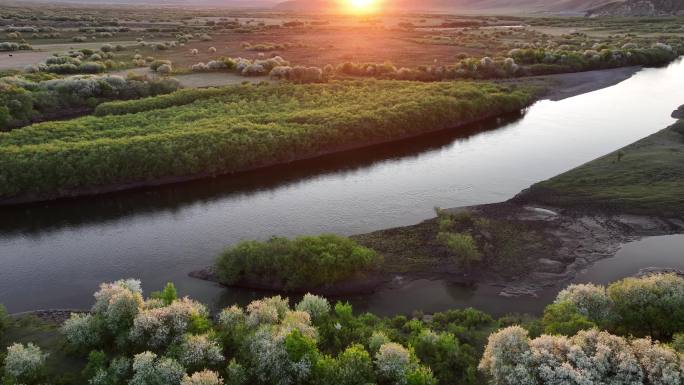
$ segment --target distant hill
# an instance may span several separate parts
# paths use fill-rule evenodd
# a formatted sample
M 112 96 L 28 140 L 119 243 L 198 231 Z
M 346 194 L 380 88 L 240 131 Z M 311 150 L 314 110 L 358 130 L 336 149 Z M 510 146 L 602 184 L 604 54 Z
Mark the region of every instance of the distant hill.
M 394 11 L 446 11 L 497 14 L 540 14 L 614 16 L 639 16 L 670 15 L 684 12 L 684 0 L 420 0 L 387 0 L 385 6 Z M 334 9 L 336 2 L 332 0 L 287 0 L 276 5 L 275 9 L 285 11 L 327 12 Z
M 26 0 L 25 3 L 48 3 L 52 4 L 56 3 L 69 4 L 114 5 L 134 5 L 147 6 L 164 5 L 182 7 L 224 7 L 229 8 L 233 7 L 246 8 L 270 8 L 277 4 L 279 0 L 148 0 L 144 1 L 136 0 Z M 25 1 L 15 1 L 20 3 Z
M 519 14 L 524 13 L 538 13 L 575 14 L 582 15 L 591 10 L 608 4 L 613 0 L 423 0 L 419 1 L 413 0 L 388 0 L 385 4 L 390 10 L 401 11 L 442 11 L 496 13 L 500 14 L 509 13 Z M 332 0 L 288 0 L 275 5 L 277 10 L 317 12 L 324 12 L 335 6 L 336 2 Z
M 587 13 L 592 16 L 651 16 L 674 15 L 684 15 L 684 0 L 627 0 L 625 1 L 617 1 L 591 10 Z

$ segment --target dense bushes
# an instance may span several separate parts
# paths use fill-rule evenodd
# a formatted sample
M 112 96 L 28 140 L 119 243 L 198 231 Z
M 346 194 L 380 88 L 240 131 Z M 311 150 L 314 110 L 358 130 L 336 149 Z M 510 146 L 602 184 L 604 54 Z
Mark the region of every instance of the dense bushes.
M 545 48 L 517 48 L 508 52 L 508 57 L 463 58 L 454 65 L 438 66 L 420 66 L 416 68 L 398 68 L 391 63 L 361 63 L 345 62 L 336 67 L 337 74 L 388 79 L 424 81 L 434 81 L 448 79 L 482 79 L 503 78 L 532 75 L 541 75 L 584 71 L 629 66 L 654 66 L 665 65 L 684 53 L 684 46 L 673 47 L 662 43 L 649 48 L 639 48 L 630 46 L 621 48 L 582 51 Z
M 5 51 L 29 50 L 33 49 L 31 45 L 26 43 L 3 42 L 0 42 L 0 52 Z
M 647 338 L 631 340 L 596 330 L 581 331 L 572 337 L 544 335 L 531 340 L 524 329 L 514 326 L 499 331 L 491 335 L 479 367 L 490 377 L 492 385 L 515 385 L 519 384 L 536 385 L 580 384 L 628 384 L 632 385 L 655 384 L 680 384 L 684 379 L 684 369 L 682 357 L 671 349 Z
M 45 361 L 48 355 L 43 353 L 39 347 L 32 343 L 26 345 L 19 343 L 15 343 L 7 347 L 7 351 L 4 360 L 4 366 L 2 379 L 2 383 L 10 385 L 19 384 L 35 384 L 44 383 L 46 378 L 45 367 Z
M 281 238 L 273 238 L 265 242 L 249 241 L 243 242 L 225 251 L 216 261 L 216 270 L 222 282 L 229 284 L 242 283 L 259 283 L 276 288 L 294 289 L 299 288 L 312 288 L 341 281 L 368 272 L 377 262 L 378 257 L 374 251 L 358 245 L 350 239 L 333 235 L 322 235 L 315 237 L 302 237 L 292 240 Z
M 669 340 L 675 333 L 684 332 L 684 279 L 673 274 L 656 274 L 641 278 L 627 278 L 613 283 L 606 288 L 598 285 L 572 285 L 560 292 L 554 304 L 547 307 L 543 321 L 546 332 L 554 333 L 571 334 L 579 330 L 598 326 L 616 333 L 625 335 L 646 336 Z
M 5 330 L 10 324 L 10 318 L 5 307 L 1 304 L 0 305 L 0 339 L 2 339 L 3 334 Z
M 23 77 L 6 77 L 0 79 L 0 130 L 6 130 L 28 124 L 34 121 L 46 118 L 57 118 L 62 115 L 72 113 L 77 109 L 90 109 L 103 101 L 121 99 L 132 99 L 167 93 L 174 91 L 180 86 L 173 80 L 126 79 L 116 76 L 75 76 L 61 79 L 56 79 L 37 82 L 30 81 Z
M 533 96 L 525 90 L 483 83 L 419 83 L 379 81 L 302 85 L 282 84 L 245 85 L 176 94 L 103 108 L 98 113 L 114 112 L 120 114 L 141 111 L 146 112 L 117 116 L 89 117 L 63 122 L 42 123 L 0 135 L 0 197 L 5 198 L 30 194 L 58 195 L 62 191 L 175 176 L 222 174 L 279 162 L 285 162 L 347 147 L 397 139 L 459 124 L 481 118 L 519 110 L 531 102 Z M 195 93 L 220 94 L 215 97 L 193 101 Z
M 534 321 L 525 322 L 526 329 L 516 325 L 524 319 L 512 315 L 496 321 L 489 316 L 473 309 L 455 309 L 425 317 L 417 313 L 413 319 L 402 316 L 384 318 L 369 313 L 354 315 L 351 305 L 339 302 L 333 306 L 324 298 L 308 294 L 292 308 L 287 298 L 276 296 L 252 301 L 245 308 L 235 305 L 225 308 L 211 319 L 206 306 L 187 298 L 177 298 L 172 284 L 144 299 L 140 281 L 128 279 L 102 284 L 95 294 L 95 302 L 89 314 L 73 314 L 62 326 L 69 354 L 89 358 L 82 375 L 93 385 L 205 385 L 209 384 L 298 385 L 425 385 L 448 384 L 471 385 L 488 383 L 492 385 L 625 384 L 680 384 L 684 379 L 684 359 L 674 348 L 681 348 L 681 333 L 670 346 L 652 340 L 650 334 L 640 338 L 616 335 L 594 328 L 564 335 L 538 335 Z M 46 355 L 36 345 L 10 344 L 2 368 L 5 384 L 73 383 L 61 377 L 64 368 L 46 368 Z M 573 285 L 559 294 L 560 303 L 571 305 L 585 318 L 610 318 L 610 311 L 606 311 L 606 291 L 595 285 Z M 639 283 L 622 281 L 616 285 L 648 287 L 647 291 L 663 295 L 662 287 L 672 287 L 672 276 L 658 275 L 639 279 Z M 650 298 L 632 292 L 623 294 L 629 297 Z M 665 294 L 658 300 L 662 303 L 675 296 Z M 664 319 L 671 309 L 663 306 L 661 315 Z M 51 354 L 64 354 L 59 350 L 51 350 Z
M 208 317 L 204 306 L 187 298 L 174 298 L 167 305 L 156 298 L 143 299 L 139 282 L 131 279 L 101 285 L 91 315 L 96 321 L 78 331 L 69 325 L 84 316 L 73 315 L 63 329 L 71 350 L 89 359 L 83 375 L 94 385 L 118 384 L 143 385 L 215 384 L 292 385 L 302 384 L 319 385 L 435 385 L 439 383 L 469 385 L 479 383 L 476 370 L 477 352 L 467 342 L 484 345 L 484 337 L 497 323 L 483 314 L 470 309 L 435 314 L 431 322 L 399 316 L 392 318 L 381 318 L 371 314 L 355 316 L 350 305 L 339 302 L 333 306 L 324 298 L 308 295 L 292 309 L 288 299 L 277 296 L 253 301 L 244 308 L 235 305 L 220 311 L 214 322 Z M 81 334 L 93 335 L 95 343 L 82 344 Z

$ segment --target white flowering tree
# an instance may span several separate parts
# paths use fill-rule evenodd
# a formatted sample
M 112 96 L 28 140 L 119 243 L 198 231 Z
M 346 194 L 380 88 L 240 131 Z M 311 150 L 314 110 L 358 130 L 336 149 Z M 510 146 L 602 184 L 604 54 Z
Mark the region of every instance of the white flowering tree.
M 331 307 L 328 301 L 324 298 L 308 293 L 307 292 L 302 299 L 296 306 L 296 310 L 306 312 L 311 316 L 311 318 L 314 322 L 329 314 Z
M 24 344 L 16 343 L 7 347 L 7 351 L 4 363 L 4 367 L 3 371 L 5 376 L 5 380 L 10 383 L 25 384 L 32 384 L 37 382 L 44 374 L 45 361 L 48 355 L 42 352 L 40 348 L 32 343 Z
M 269 297 L 261 300 L 256 300 L 250 303 L 247 308 L 247 324 L 251 327 L 256 327 L 262 325 L 273 325 L 278 323 L 290 309 L 289 306 L 288 299 L 280 296 Z
M 181 385 L 223 385 L 223 379 L 219 376 L 217 372 L 206 370 L 195 372 L 190 376 L 186 375 L 181 382 Z
M 148 351 L 135 355 L 133 361 L 133 375 L 128 384 L 129 385 L 179 385 L 186 374 L 184 368 L 176 361 L 170 358 L 158 358 L 156 354 Z
M 184 341 L 179 345 L 178 352 L 178 361 L 188 369 L 198 369 L 215 366 L 222 362 L 224 359 L 220 345 L 215 341 L 211 339 L 205 334 L 203 335 L 186 335 Z
M 238 306 L 234 305 L 224 309 L 219 313 L 218 318 L 218 325 L 222 330 L 231 331 L 237 328 L 245 322 L 245 314 L 242 308 Z
M 131 327 L 134 319 L 143 308 L 144 303 L 140 281 L 132 279 L 117 281 L 113 283 L 102 283 L 99 291 L 94 294 L 95 299 L 95 303 L 92 308 L 92 313 L 97 316 L 101 317 L 108 332 L 120 344 L 125 344 L 128 331 Z
M 278 335 L 274 332 L 272 327 L 262 326 L 248 341 L 249 358 L 251 364 L 250 368 L 252 376 L 259 384 L 268 385 L 292 385 L 304 382 L 311 374 L 313 363 L 310 354 L 303 354 L 299 348 L 296 355 L 291 355 L 286 347 L 287 343 L 286 339 L 290 338 L 290 346 L 296 345 L 302 341 L 316 344 L 312 341 L 308 340 L 297 331 L 287 336 Z M 312 345 L 308 345 L 308 349 L 312 349 Z
M 586 317 L 591 321 L 601 325 L 609 316 L 611 308 L 611 302 L 604 287 L 600 285 L 588 284 L 572 284 L 560 292 L 555 299 L 555 303 L 566 302 L 572 303 L 582 315 Z
M 523 328 L 512 326 L 491 334 L 479 367 L 490 378 L 493 385 L 549 385 L 566 384 L 570 385 L 599 384 L 613 384 L 636 385 L 650 384 L 669 385 L 681 384 L 684 380 L 684 369 L 682 357 L 672 350 L 646 339 L 630 340 L 594 329 L 582 331 L 571 337 L 545 335 L 531 340 Z
M 72 313 L 70 317 L 62 326 L 61 330 L 69 344 L 78 349 L 85 350 L 95 348 L 102 342 L 103 333 L 101 319 L 92 314 L 76 313 Z
M 278 328 L 278 334 L 283 337 L 289 335 L 293 330 L 297 330 L 308 338 L 315 340 L 317 339 L 317 331 L 315 327 L 311 325 L 311 317 L 308 312 L 298 311 L 288 311 L 283 318 Z
M 186 297 L 177 300 L 166 306 L 142 310 L 135 318 L 130 333 L 130 338 L 135 344 L 152 349 L 157 349 L 164 348 L 175 342 L 181 342 L 185 333 L 190 332 L 194 323 L 198 320 L 206 319 L 208 315 L 208 309 L 203 305 Z
M 400 344 L 390 342 L 382 345 L 379 349 L 375 356 L 375 360 L 376 370 L 378 377 L 384 380 L 389 384 L 400 385 L 406 384 L 406 376 L 412 369 L 412 359 L 409 351 Z

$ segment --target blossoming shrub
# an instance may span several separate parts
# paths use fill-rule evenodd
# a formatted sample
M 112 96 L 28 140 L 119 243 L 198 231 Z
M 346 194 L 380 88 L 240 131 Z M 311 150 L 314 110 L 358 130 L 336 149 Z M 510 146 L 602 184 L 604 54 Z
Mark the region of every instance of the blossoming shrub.
M 215 341 L 211 339 L 207 334 L 202 335 L 186 335 L 183 340 L 174 350 L 178 360 L 185 368 L 192 370 L 197 370 L 208 367 L 215 367 L 225 359 L 223 355 L 221 346 Z
M 223 385 L 223 380 L 217 372 L 206 370 L 193 373 L 190 377 L 186 374 L 181 382 L 181 385 Z
M 684 380 L 684 369 L 682 357 L 672 350 L 648 339 L 630 340 L 594 329 L 579 332 L 572 337 L 543 335 L 531 340 L 523 328 L 512 326 L 491 334 L 479 367 L 490 379 L 492 385 L 537 384 L 542 385 L 569 384 L 625 384 L 629 385 L 656 384 L 677 384 Z
M 132 367 L 133 369 L 133 375 L 127 385 L 179 385 L 186 374 L 184 368 L 176 361 L 170 358 L 160 358 L 154 353 L 147 351 L 134 356 Z
M 469 375 L 475 372 L 475 352 L 458 339 L 463 338 L 479 341 L 495 325 L 494 321 L 472 310 L 453 310 L 446 314 L 436 314 L 430 323 L 404 317 L 382 318 L 370 314 L 354 315 L 351 305 L 337 302 L 333 311 L 327 299 L 307 294 L 293 310 L 287 298 L 277 296 L 255 300 L 244 309 L 234 305 L 219 311 L 213 324 L 206 307 L 188 298 L 178 298 L 174 286 L 169 284 L 162 292 L 153 292 L 150 298 L 142 298 L 141 283 L 135 279 L 102 284 L 95 296 L 95 303 L 90 314 L 75 314 L 63 324 L 62 330 L 69 344 L 79 348 L 75 353 L 84 354 L 91 348 L 83 375 L 90 385 L 274 385 L 341 385 L 435 385 L 438 379 L 444 383 L 475 385 L 479 379 Z M 19 376 L 18 368 L 29 368 L 33 366 L 15 364 L 23 353 L 18 351 L 8 362 L 10 373 Z M 643 357 L 654 357 L 652 350 L 644 350 Z M 31 363 L 40 359 L 26 359 Z
M 593 322 L 600 324 L 608 319 L 610 312 L 610 300 L 607 295 L 605 287 L 599 285 L 589 284 L 573 284 L 560 291 L 555 300 L 555 303 L 566 302 L 572 303 L 577 309 L 579 313 L 586 317 Z
M 186 297 L 177 300 L 166 306 L 142 310 L 136 315 L 130 328 L 129 338 L 133 344 L 151 349 L 163 349 L 174 343 L 179 343 L 183 340 L 185 333 L 194 332 L 203 332 L 207 327 L 208 309 L 203 305 Z
M 324 298 L 308 293 L 307 292 L 302 299 L 296 306 L 296 310 L 301 311 L 307 312 L 310 316 L 313 321 L 320 319 L 325 316 L 330 312 L 330 305 L 328 301 Z
M 571 285 L 559 293 L 554 303 L 546 308 L 543 323 L 548 333 L 574 334 L 577 330 L 598 326 L 622 335 L 648 336 L 669 341 L 675 333 L 684 331 L 684 279 L 674 274 L 654 274 L 645 277 L 624 279 L 613 283 L 606 288 L 602 286 L 589 284 Z
M 60 112 L 78 109 L 90 109 L 103 102 L 114 100 L 126 100 L 169 93 L 180 88 L 179 83 L 173 79 L 153 80 L 142 77 L 126 79 L 119 76 L 102 76 L 80 75 L 63 78 L 34 82 L 20 76 L 4 77 L 0 79 L 0 130 L 6 130 L 22 126 L 46 116 L 59 116 Z
M 5 383 L 14 384 L 35 384 L 39 382 L 44 375 L 45 363 L 48 354 L 43 353 L 40 348 L 32 343 L 24 344 L 15 343 L 8 347 L 4 361 L 4 366 L 3 370 Z
M 134 319 L 141 310 L 144 302 L 142 295 L 141 285 L 139 280 L 130 279 L 117 281 L 113 283 L 105 283 L 100 286 L 100 290 L 94 294 L 95 302 L 91 310 L 93 314 L 102 316 L 108 330 L 113 336 L 120 337 L 128 331 L 132 325 Z
M 70 317 L 62 326 L 62 331 L 66 338 L 67 342 L 77 349 L 84 350 L 95 348 L 101 344 L 104 336 L 104 326 L 102 322 L 102 318 L 92 314 L 72 313 Z

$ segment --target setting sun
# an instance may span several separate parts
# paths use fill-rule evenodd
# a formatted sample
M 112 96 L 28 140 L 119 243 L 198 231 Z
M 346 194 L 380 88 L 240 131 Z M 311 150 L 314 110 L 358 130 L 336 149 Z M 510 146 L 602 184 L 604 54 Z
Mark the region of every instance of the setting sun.
M 360 13 L 366 13 L 375 12 L 377 9 L 377 0 L 347 0 L 347 5 L 349 9 L 353 12 Z

